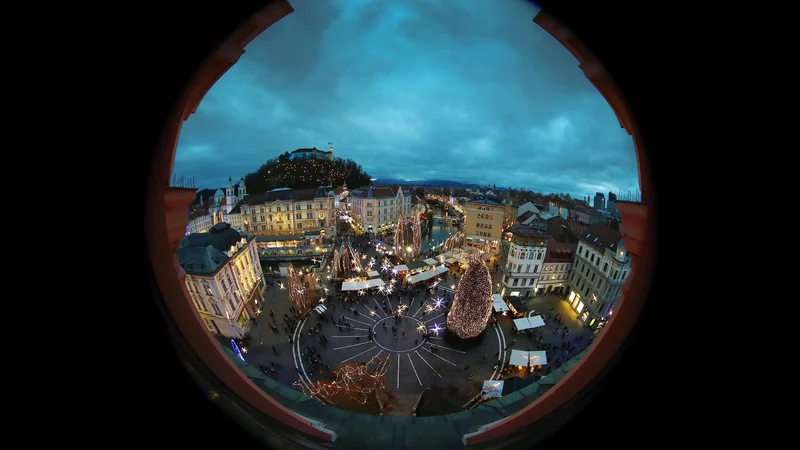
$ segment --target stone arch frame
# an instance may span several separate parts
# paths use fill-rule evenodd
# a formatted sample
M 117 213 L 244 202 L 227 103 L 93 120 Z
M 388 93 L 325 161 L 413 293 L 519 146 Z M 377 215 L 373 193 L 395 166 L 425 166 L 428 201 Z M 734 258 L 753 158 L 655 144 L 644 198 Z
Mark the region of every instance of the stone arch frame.
M 186 227 L 186 209 L 195 197 L 195 189 L 168 188 L 182 123 L 196 110 L 203 97 L 213 85 L 242 55 L 247 44 L 270 26 L 294 10 L 285 0 L 275 0 L 234 30 L 206 59 L 186 86 L 166 122 L 157 148 L 148 190 L 147 240 L 149 252 L 157 283 L 167 307 L 179 330 L 204 362 L 233 392 L 249 401 L 252 406 L 287 426 L 319 439 L 335 441 L 336 435 L 281 405 L 245 377 L 227 357 L 208 333 L 205 324 L 192 304 L 184 282 L 185 274 L 177 263 L 175 252 Z M 636 122 L 612 78 L 592 54 L 568 29 L 543 10 L 533 20 L 565 46 L 578 60 L 580 68 L 612 107 L 621 125 L 632 137 L 637 156 L 642 202 L 619 201 L 617 205 L 625 223 L 625 243 L 631 256 L 633 269 L 612 318 L 587 354 L 554 388 L 519 412 L 463 437 L 463 444 L 470 445 L 484 443 L 511 433 L 546 416 L 575 396 L 593 379 L 612 358 L 630 332 L 644 303 L 649 286 L 655 257 L 653 186 L 645 146 Z

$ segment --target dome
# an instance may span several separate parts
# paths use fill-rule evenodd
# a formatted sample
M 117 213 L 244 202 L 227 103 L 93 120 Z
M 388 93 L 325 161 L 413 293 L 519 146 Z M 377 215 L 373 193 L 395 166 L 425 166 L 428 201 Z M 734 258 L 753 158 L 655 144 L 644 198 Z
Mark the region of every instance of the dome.
M 223 197 L 225 196 L 224 192 L 220 189 L 219 189 L 215 192 L 214 196 L 215 198 L 218 197 Z

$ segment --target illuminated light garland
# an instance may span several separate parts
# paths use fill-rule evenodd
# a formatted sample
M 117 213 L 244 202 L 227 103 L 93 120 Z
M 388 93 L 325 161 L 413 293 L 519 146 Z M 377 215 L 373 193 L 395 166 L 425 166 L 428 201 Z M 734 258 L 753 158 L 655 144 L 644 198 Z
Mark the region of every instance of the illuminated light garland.
M 443 248 L 445 252 L 453 250 L 465 246 L 466 242 L 466 237 L 464 232 L 457 232 L 446 239 L 443 245 Z
M 368 364 L 362 363 L 352 363 L 339 366 L 336 370 L 336 377 L 332 380 L 318 380 L 310 386 L 300 380 L 294 382 L 294 386 L 299 386 L 309 396 L 335 404 L 340 396 L 345 396 L 361 404 L 365 404 L 369 394 L 385 387 L 385 378 L 390 362 L 388 355 L 385 359 L 375 358 Z
M 421 229 L 420 214 L 419 207 L 415 206 L 413 209 L 413 236 L 412 247 L 414 252 L 414 256 L 419 255 L 422 249 L 421 236 Z
M 405 253 L 406 230 L 404 217 L 401 214 L 398 218 L 396 225 L 394 237 L 394 243 L 393 248 L 396 255 L 401 258 Z
M 307 293 L 300 277 L 300 272 L 296 271 L 291 264 L 288 269 L 288 277 L 287 284 L 288 298 L 301 315 L 305 314 L 313 307 L 316 302 L 311 297 L 310 293 Z
M 481 334 L 487 326 L 492 306 L 492 280 L 488 269 L 478 253 L 470 255 L 468 262 L 469 266 L 459 281 L 453 300 L 452 306 L 448 315 L 446 323 L 447 329 L 460 338 L 465 339 L 473 338 Z

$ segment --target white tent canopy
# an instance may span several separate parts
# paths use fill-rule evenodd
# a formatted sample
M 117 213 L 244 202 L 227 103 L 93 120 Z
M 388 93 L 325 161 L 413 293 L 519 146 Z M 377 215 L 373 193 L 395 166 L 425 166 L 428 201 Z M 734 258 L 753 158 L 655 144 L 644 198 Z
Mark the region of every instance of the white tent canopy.
M 512 350 L 511 357 L 509 363 L 511 365 L 521 366 L 525 367 L 532 366 L 541 366 L 547 364 L 547 359 L 545 351 L 528 351 Z
M 407 283 L 412 284 L 429 279 L 435 276 L 448 271 L 447 267 L 441 266 L 437 267 L 417 274 L 407 278 Z
M 313 309 L 313 310 L 320 314 L 324 313 L 327 309 L 327 307 L 321 304 L 317 306 Z
M 510 365 L 521 366 L 527 367 L 529 363 L 529 356 L 527 351 L 516 350 L 512 350 L 509 362 Z
M 385 285 L 384 281 L 380 279 L 369 279 L 371 280 L 348 282 L 343 282 L 341 291 L 352 291 L 365 289 L 383 286 Z
M 369 277 L 378 277 L 380 276 L 379 272 L 375 271 L 368 271 L 367 273 Z
M 504 384 L 504 380 L 486 380 L 483 384 L 481 395 L 485 398 L 498 398 L 502 396 Z
M 427 263 L 425 264 L 433 265 L 437 264 L 437 262 L 436 260 L 432 258 L 427 258 L 429 259 L 424 259 L 423 262 Z
M 393 268 L 393 270 L 400 272 L 401 271 L 408 271 L 409 269 L 407 265 L 398 265 Z
M 452 264 L 458 261 L 457 260 L 456 258 L 451 257 L 449 258 L 448 258 L 444 261 L 448 264 Z
M 505 302 L 500 294 L 493 294 L 493 305 L 494 311 L 498 312 L 501 311 L 507 311 L 510 309 L 509 308 Z
M 541 366 L 547 364 L 547 357 L 545 351 L 529 351 L 529 364 L 532 366 Z
M 527 317 L 531 325 L 531 328 L 536 328 L 541 327 L 545 325 L 544 321 L 540 315 L 535 315 L 537 316 Z
M 514 320 L 514 324 L 517 330 L 520 331 L 539 327 L 544 326 L 544 323 L 540 316 L 535 316 L 531 318 L 525 317 Z

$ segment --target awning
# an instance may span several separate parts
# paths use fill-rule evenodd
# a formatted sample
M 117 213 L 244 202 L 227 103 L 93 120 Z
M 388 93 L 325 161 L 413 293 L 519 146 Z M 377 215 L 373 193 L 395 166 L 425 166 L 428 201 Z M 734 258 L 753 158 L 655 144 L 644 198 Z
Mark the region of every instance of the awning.
M 341 291 L 353 291 L 372 288 L 383 286 L 385 285 L 384 281 L 380 279 L 370 279 L 370 280 L 351 282 L 343 282 Z
M 406 281 L 410 284 L 414 284 L 418 282 L 427 280 L 435 276 L 448 271 L 448 268 L 441 266 L 437 267 L 417 274 L 410 277 L 408 277 Z
M 545 351 L 529 351 L 529 364 L 532 366 L 541 366 L 547 364 L 547 359 Z
M 367 273 L 369 277 L 378 277 L 380 276 L 379 272 L 375 271 L 368 271 Z
M 453 255 L 453 251 L 448 251 L 440 255 L 446 258 L 454 256 Z
M 483 384 L 481 394 L 483 398 L 498 398 L 502 396 L 504 384 L 504 380 L 486 380 Z
M 544 326 L 544 323 L 540 316 L 535 316 L 531 318 L 525 317 L 517 319 L 514 319 L 514 324 L 517 330 L 520 331 L 539 327 Z
M 452 263 L 458 262 L 458 260 L 452 257 L 451 257 L 447 259 L 446 258 L 445 263 L 450 264 L 454 264 Z
M 400 272 L 401 271 L 408 271 L 409 269 L 407 265 L 398 265 L 393 268 L 393 270 Z
M 436 260 L 432 258 L 427 258 L 429 259 L 424 259 L 423 262 L 430 265 L 436 265 L 437 263 L 437 261 Z
M 508 311 L 509 309 L 508 305 L 505 302 L 500 294 L 493 294 L 493 305 L 494 311 L 498 312 L 503 311 Z
M 512 350 L 509 362 L 510 365 L 527 367 L 529 363 L 529 359 L 528 354 L 530 352 L 517 350 Z
M 531 325 L 531 328 L 536 328 L 544 326 L 545 324 L 541 316 L 539 314 L 535 316 L 530 317 L 526 318 L 530 321 Z

